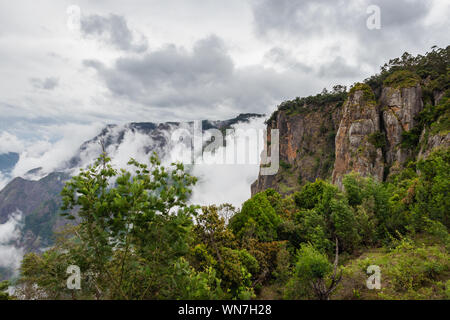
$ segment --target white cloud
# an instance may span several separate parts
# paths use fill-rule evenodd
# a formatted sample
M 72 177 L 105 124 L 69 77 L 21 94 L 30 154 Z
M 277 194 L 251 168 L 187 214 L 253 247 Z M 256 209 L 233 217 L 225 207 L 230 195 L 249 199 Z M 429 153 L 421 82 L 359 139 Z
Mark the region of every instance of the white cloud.
M 24 149 L 20 154 L 19 160 L 12 172 L 12 176 L 23 176 L 29 171 L 36 168 L 42 168 L 40 174 L 34 178 L 39 178 L 46 174 L 50 173 L 61 168 L 64 164 L 68 160 L 77 153 L 79 148 L 82 143 L 96 135 L 100 130 L 102 124 L 98 123 L 94 123 L 89 125 L 71 124 L 42 127 L 41 130 L 45 131 L 45 135 L 49 137 L 59 136 L 59 139 L 53 143 L 49 138 L 36 141 L 28 141 Z
M 23 149 L 23 141 L 20 141 L 16 136 L 5 131 L 4 132 L 0 132 L 0 154 L 4 153 L 13 152 L 21 152 Z
M 236 207 L 240 207 L 251 195 L 250 186 L 257 178 L 259 170 L 260 157 L 260 153 L 263 141 L 263 135 L 258 135 L 258 144 L 249 149 L 241 150 L 236 152 L 246 152 L 249 158 L 244 162 L 247 164 L 202 164 L 193 166 L 192 174 L 199 179 L 198 183 L 193 189 L 191 203 L 203 205 L 230 203 Z M 242 134 L 249 129 L 260 131 L 265 128 L 264 122 L 264 118 L 258 118 L 246 123 L 240 123 L 232 127 L 237 131 L 235 135 L 226 137 L 227 143 L 230 147 L 232 139 L 243 139 L 244 135 L 239 133 L 240 129 Z M 223 157 L 220 149 L 214 154 L 212 163 L 218 163 Z M 229 155 L 234 153 L 228 146 L 225 152 Z M 257 161 L 252 165 L 251 156 Z
M 16 270 L 19 268 L 23 255 L 23 250 L 17 246 L 15 242 L 19 239 L 21 235 L 22 219 L 23 214 L 19 211 L 10 215 L 8 221 L 3 224 L 0 224 L 0 267 L 10 268 L 11 269 Z

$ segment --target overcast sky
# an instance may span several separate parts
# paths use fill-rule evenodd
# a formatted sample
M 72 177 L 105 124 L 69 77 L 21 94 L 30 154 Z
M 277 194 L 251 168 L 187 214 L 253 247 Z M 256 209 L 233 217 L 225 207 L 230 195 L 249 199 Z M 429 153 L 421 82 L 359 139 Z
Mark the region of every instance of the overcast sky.
M 155 122 L 202 119 L 226 119 L 243 112 L 271 113 L 282 100 L 316 93 L 335 84 L 348 85 L 376 73 L 384 62 L 407 51 L 414 54 L 427 52 L 434 45 L 442 47 L 449 44 L 450 0 L 318 0 L 314 1 L 276 0 L 184 0 L 130 1 L 108 0 L 39 0 L 0 0 L 0 150 L 24 148 L 17 141 L 39 141 L 43 149 L 58 139 L 70 137 L 69 142 L 76 144 L 92 136 L 104 123 L 120 123 L 132 121 L 150 121 Z M 381 29 L 369 30 L 366 25 L 367 9 L 373 3 L 381 8 Z M 81 9 L 80 29 L 76 20 L 77 6 Z

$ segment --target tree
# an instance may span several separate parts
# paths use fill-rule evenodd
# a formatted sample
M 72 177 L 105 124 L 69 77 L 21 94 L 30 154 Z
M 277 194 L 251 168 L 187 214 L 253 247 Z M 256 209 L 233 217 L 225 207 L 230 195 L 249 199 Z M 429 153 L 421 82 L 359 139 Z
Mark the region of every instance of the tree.
M 241 211 L 236 214 L 230 221 L 230 226 L 234 234 L 239 238 L 255 238 L 261 241 L 265 241 L 269 242 L 277 239 L 277 226 L 281 223 L 281 219 L 272 205 L 269 197 L 273 197 L 273 189 L 269 189 L 255 195 L 244 203 Z
M 26 256 L 22 268 L 22 283 L 29 283 L 33 281 L 48 294 L 54 292 L 54 297 L 61 298 L 64 289 L 57 287 L 62 285 L 59 277 L 53 273 L 54 268 L 46 269 L 38 268 L 53 260 L 60 271 L 68 264 L 78 263 L 84 277 L 89 276 L 96 294 L 92 293 L 92 297 L 111 299 L 148 299 L 181 298 L 188 293 L 175 283 L 184 275 L 188 278 L 205 278 L 215 283 L 211 278 L 214 274 L 192 273 L 181 259 L 188 253 L 189 240 L 197 207 L 186 203 L 196 179 L 185 172 L 182 164 L 174 164 L 168 169 L 162 166 L 156 155 L 150 158 L 151 166 L 139 163 L 132 159 L 129 163 L 134 169 L 132 173 L 122 169 L 118 171 L 111 166 L 109 158 L 104 152 L 94 164 L 67 183 L 62 193 L 64 215 L 69 219 L 79 219 L 79 224 L 70 237 L 40 257 Z M 178 270 L 187 270 L 187 272 L 173 272 L 178 264 Z M 37 267 L 33 269 L 33 258 Z
M 7 281 L 3 281 L 1 282 L 0 283 L 0 300 L 10 300 L 11 298 L 7 291 L 9 286 L 9 282 Z
M 226 204 L 218 207 L 214 205 L 203 207 L 201 213 L 196 218 L 196 223 L 193 230 L 194 240 L 192 251 L 192 264 L 202 270 L 209 270 L 214 267 L 217 271 L 217 275 L 221 280 L 222 286 L 225 291 L 230 292 L 232 297 L 250 297 L 254 294 L 251 287 L 250 289 L 252 276 L 257 274 L 259 267 L 258 261 L 249 253 L 244 249 L 239 247 L 238 242 L 230 229 L 226 225 L 225 220 L 220 213 L 224 212 L 235 211 L 232 206 Z
M 314 297 L 320 300 L 329 300 L 331 295 L 338 285 L 342 278 L 342 272 L 338 273 L 337 269 L 338 263 L 338 240 L 336 239 L 335 259 L 333 266 L 328 260 L 327 256 L 316 249 L 310 244 L 302 244 L 302 245 L 297 254 L 297 260 L 295 268 L 295 274 L 288 285 L 289 287 L 288 292 L 289 298 L 298 298 L 305 297 L 310 298 Z

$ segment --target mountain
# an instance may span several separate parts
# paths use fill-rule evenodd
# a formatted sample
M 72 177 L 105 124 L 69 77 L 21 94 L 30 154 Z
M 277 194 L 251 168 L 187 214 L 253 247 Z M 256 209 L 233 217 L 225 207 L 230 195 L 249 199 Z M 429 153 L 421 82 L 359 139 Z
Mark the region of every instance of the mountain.
M 35 251 L 50 246 L 53 242 L 52 233 L 66 221 L 59 216 L 61 203 L 60 193 L 66 181 L 81 168 L 87 166 L 93 162 L 101 152 L 100 142 L 103 142 L 105 149 L 115 165 L 123 168 L 132 156 L 142 161 L 147 160 L 154 151 L 163 159 L 168 157 L 173 147 L 170 138 L 173 131 L 180 128 L 192 127 L 192 122 L 185 123 L 177 122 L 158 123 L 144 122 L 141 123 L 130 123 L 123 125 L 107 125 L 98 135 L 82 144 L 74 156 L 62 164 L 53 172 L 44 172 L 42 168 L 36 168 L 30 171 L 23 177 L 18 177 L 9 182 L 0 192 L 0 224 L 5 223 L 13 213 L 19 210 L 23 213 L 23 220 L 22 237 L 19 242 L 21 247 L 28 251 Z M 248 123 L 250 120 L 263 117 L 263 115 L 255 114 L 241 114 L 234 118 L 222 121 L 216 121 L 202 120 L 202 130 L 217 129 L 223 131 L 237 124 Z M 0 158 L 11 167 L 14 159 L 18 159 L 18 155 L 11 155 Z
M 49 246 L 52 242 L 52 234 L 55 228 L 62 225 L 63 221 L 58 214 L 61 203 L 60 193 L 64 185 L 64 183 L 70 176 L 64 173 L 55 172 L 37 181 L 26 180 L 19 177 L 12 180 L 0 193 L 0 223 L 4 223 L 9 219 L 10 215 L 18 210 L 23 213 L 23 221 L 22 238 L 20 241 L 20 246 L 29 250 L 37 250 Z
M 315 96 L 283 102 L 267 121 L 268 134 L 274 129 L 278 129 L 280 137 L 280 169 L 276 175 L 270 176 L 260 175 L 252 185 L 252 196 L 270 187 L 283 194 L 291 194 L 307 181 L 311 182 L 318 178 L 328 180 L 342 188 L 342 179 L 344 175 L 353 171 L 365 176 L 372 176 L 381 181 L 387 181 L 410 162 L 425 157 L 437 148 L 446 148 L 450 146 L 449 115 L 450 111 L 449 70 L 450 47 L 441 50 L 439 55 L 434 51 L 426 56 L 413 57 L 405 54 L 401 59 L 391 60 L 389 65 L 384 66 L 381 73 L 354 85 L 348 93 L 340 86 L 336 86 L 332 92 L 324 92 Z

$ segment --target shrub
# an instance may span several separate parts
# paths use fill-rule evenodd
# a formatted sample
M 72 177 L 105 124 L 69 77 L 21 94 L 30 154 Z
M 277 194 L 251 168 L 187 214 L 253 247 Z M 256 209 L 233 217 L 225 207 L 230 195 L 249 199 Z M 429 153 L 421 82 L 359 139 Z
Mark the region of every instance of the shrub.
M 395 72 L 390 75 L 385 79 L 383 84 L 388 87 L 399 88 L 413 87 L 417 85 L 420 81 L 420 77 L 416 74 L 408 70 L 400 70 Z
M 230 221 L 230 226 L 234 234 L 239 238 L 256 238 L 262 241 L 274 241 L 277 237 L 277 226 L 281 223 L 281 219 L 277 214 L 267 196 L 271 194 L 273 190 L 270 189 L 263 192 L 258 193 L 244 203 L 241 211 L 236 214 Z
M 385 134 L 378 131 L 373 133 L 368 136 L 368 141 L 376 148 L 382 148 L 386 146 Z
M 363 97 L 366 102 L 375 102 L 375 96 L 370 86 L 364 83 L 355 83 L 349 92 L 349 95 L 353 95 L 356 91 L 362 91 L 363 93 Z

